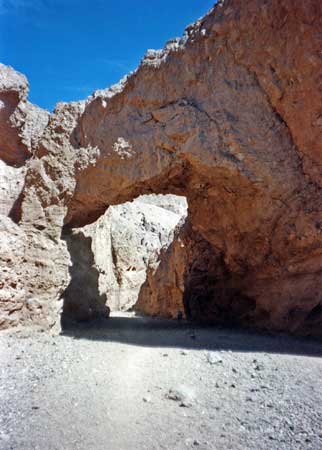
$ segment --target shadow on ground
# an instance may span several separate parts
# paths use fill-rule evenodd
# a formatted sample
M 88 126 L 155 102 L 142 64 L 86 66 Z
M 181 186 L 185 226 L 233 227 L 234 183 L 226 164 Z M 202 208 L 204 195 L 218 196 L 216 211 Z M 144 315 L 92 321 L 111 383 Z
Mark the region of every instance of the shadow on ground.
M 137 316 L 132 317 L 116 316 L 105 319 L 75 325 L 71 325 L 62 332 L 63 335 L 78 339 L 84 339 L 96 341 L 116 342 L 131 345 L 149 347 L 177 347 L 186 349 L 243 352 L 257 352 L 322 357 L 322 341 L 309 338 L 302 338 L 283 335 L 271 335 L 245 330 L 240 330 L 216 327 L 196 326 L 189 322 L 159 319 Z

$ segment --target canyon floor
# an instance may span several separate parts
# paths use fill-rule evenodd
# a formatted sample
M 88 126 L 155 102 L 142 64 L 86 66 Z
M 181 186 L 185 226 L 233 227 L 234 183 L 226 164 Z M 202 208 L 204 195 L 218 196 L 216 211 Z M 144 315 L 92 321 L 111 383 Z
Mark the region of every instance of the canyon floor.
M 320 450 L 322 446 L 322 342 L 282 336 L 261 335 L 251 332 L 218 328 L 194 327 L 187 323 L 137 317 L 127 314 L 121 314 L 103 322 L 75 327 L 64 334 L 53 336 L 40 332 L 26 331 L 0 335 L 0 450 L 147 450 L 160 449 L 177 450 L 193 448 L 203 449 L 262 450 Z

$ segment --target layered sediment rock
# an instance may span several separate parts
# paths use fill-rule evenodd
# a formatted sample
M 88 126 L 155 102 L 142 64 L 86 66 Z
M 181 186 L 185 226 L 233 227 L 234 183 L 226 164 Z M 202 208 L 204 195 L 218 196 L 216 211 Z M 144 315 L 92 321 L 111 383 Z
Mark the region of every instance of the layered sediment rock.
M 149 51 L 137 71 L 112 88 L 95 93 L 86 103 L 60 104 L 51 117 L 35 151 L 35 157 L 28 164 L 21 208 L 20 228 L 27 236 L 27 251 L 23 270 L 27 273 L 25 286 L 26 300 L 37 299 L 44 316 L 54 323 L 57 300 L 68 286 L 70 257 L 64 237 L 67 229 L 88 225 L 98 219 L 109 206 L 126 202 L 142 194 L 169 193 L 187 196 L 189 207 L 188 251 L 183 290 L 187 310 L 200 312 L 195 316 L 213 321 L 232 316 L 236 322 L 280 330 L 320 332 L 322 320 L 322 292 L 320 288 L 322 269 L 321 123 L 322 75 L 321 47 L 322 5 L 320 1 L 262 0 L 228 0 L 218 3 L 205 17 L 188 28 L 183 38 L 170 41 L 162 51 Z M 206 282 L 211 288 L 203 290 Z M 62 226 L 65 232 L 61 240 Z

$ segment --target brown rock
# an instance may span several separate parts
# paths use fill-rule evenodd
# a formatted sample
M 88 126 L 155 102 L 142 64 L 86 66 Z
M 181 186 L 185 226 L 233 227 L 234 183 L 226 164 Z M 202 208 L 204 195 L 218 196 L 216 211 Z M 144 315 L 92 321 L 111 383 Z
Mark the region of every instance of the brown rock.
M 0 249 L 1 247 L 0 257 L 0 329 L 18 325 L 23 317 L 29 316 L 28 308 L 25 302 L 24 275 L 22 267 L 24 252 L 24 241 L 25 237 L 20 228 L 7 217 L 0 215 Z
M 205 320 L 229 320 L 273 329 L 320 333 L 322 320 L 322 294 L 320 288 L 322 261 L 321 138 L 321 92 L 322 69 L 321 49 L 322 3 L 318 0 L 299 3 L 289 0 L 249 1 L 231 0 L 219 3 L 207 16 L 188 28 L 182 40 L 171 40 L 162 51 L 149 51 L 136 72 L 112 88 L 95 93 L 85 104 L 59 105 L 50 119 L 36 152 L 39 158 L 28 163 L 20 227 L 27 234 L 26 297 L 40 297 L 44 316 L 49 313 L 52 322 L 57 320 L 55 302 L 67 286 L 69 258 L 66 242 L 60 238 L 62 226 L 73 228 L 94 222 L 111 205 L 119 204 L 146 193 L 170 193 L 187 196 L 190 227 L 184 287 L 185 308 L 194 317 Z M 31 268 L 40 258 L 45 268 L 40 271 Z M 172 301 L 178 305 L 177 286 Z
M 159 316 L 169 318 L 185 318 L 188 313 L 184 302 L 185 288 L 185 274 L 187 267 L 187 254 L 183 237 L 183 226 L 181 222 L 177 227 L 174 238 L 170 246 L 164 249 L 158 256 L 159 260 L 159 264 L 149 265 L 146 280 L 140 289 L 139 296 L 134 308 L 138 312 L 153 316 Z
M 0 131 L 1 137 L 0 158 L 9 165 L 20 166 L 31 156 L 32 151 L 48 122 L 49 113 L 27 101 L 27 97 L 29 88 L 26 77 L 10 67 L 0 64 Z

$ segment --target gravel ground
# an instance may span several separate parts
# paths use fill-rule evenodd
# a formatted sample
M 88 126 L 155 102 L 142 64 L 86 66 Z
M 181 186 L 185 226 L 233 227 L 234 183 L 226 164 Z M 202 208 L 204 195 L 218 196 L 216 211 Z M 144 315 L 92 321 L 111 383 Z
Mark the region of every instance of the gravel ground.
M 0 450 L 147 450 L 160 449 L 177 450 L 193 448 L 199 449 L 238 450 L 322 450 L 322 342 L 278 336 L 273 337 L 225 329 L 193 328 L 189 324 L 121 315 L 103 322 L 76 328 L 58 337 L 33 331 L 0 335 Z

